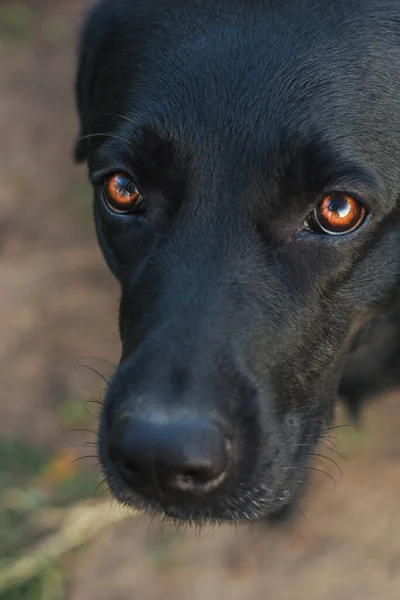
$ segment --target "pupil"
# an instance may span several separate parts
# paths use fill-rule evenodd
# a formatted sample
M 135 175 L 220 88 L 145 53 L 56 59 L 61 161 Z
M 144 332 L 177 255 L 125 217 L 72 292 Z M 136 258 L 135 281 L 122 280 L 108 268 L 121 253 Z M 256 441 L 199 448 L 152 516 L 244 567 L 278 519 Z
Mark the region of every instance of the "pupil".
M 336 198 L 332 200 L 329 206 L 329 210 L 333 212 L 337 213 L 338 217 L 342 219 L 346 218 L 349 213 L 351 209 L 350 205 L 346 198 L 342 197 L 344 198 Z
M 116 186 L 118 194 L 121 196 L 128 196 L 132 194 L 130 193 L 133 193 L 132 187 L 134 187 L 132 183 L 128 179 L 123 177 L 119 177 L 116 182 Z

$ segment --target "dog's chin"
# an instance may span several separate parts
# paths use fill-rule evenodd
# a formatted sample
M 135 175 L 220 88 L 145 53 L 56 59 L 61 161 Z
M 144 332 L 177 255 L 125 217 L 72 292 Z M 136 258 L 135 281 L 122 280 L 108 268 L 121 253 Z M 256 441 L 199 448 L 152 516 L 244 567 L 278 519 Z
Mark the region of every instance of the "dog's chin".
M 250 524 L 260 522 L 271 524 L 279 524 L 289 520 L 293 515 L 301 489 L 297 483 L 288 482 L 279 489 L 274 492 L 266 485 L 261 482 L 249 486 L 248 483 L 240 485 L 235 489 L 226 494 L 221 494 L 215 499 L 194 498 L 177 503 L 173 503 L 165 496 L 161 499 L 149 498 L 136 493 L 128 487 L 111 465 L 103 463 L 103 471 L 113 497 L 121 504 L 129 510 L 146 514 L 154 518 L 158 518 L 163 521 L 169 521 L 175 524 L 200 526 L 218 524 Z

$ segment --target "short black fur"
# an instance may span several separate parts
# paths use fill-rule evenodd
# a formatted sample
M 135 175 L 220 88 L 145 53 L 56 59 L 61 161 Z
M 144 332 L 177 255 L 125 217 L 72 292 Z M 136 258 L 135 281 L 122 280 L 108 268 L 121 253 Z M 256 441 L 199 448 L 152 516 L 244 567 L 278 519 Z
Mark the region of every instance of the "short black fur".
M 99 241 L 107 262 L 121 285 L 120 329 L 122 342 L 122 359 L 108 389 L 99 435 L 100 456 L 111 487 L 119 499 L 151 511 L 194 522 L 275 518 L 297 501 L 313 450 L 332 421 L 339 390 L 355 415 L 366 399 L 400 384 L 400 10 L 399 0 L 132 0 L 103 0 L 94 5 L 85 22 L 80 42 L 77 99 L 81 130 L 76 146 L 76 160 L 87 161 L 94 188 L 94 210 Z M 173 411 L 220 415 L 234 431 L 237 458 L 224 486 L 200 500 L 135 493 L 117 476 L 107 453 L 107 437 L 115 416 L 127 407 L 146 416 Z M 323 194 L 334 189 L 353 190 L 362 195 L 371 214 L 363 226 L 349 235 L 334 237 L 304 231 L 301 224 Z M 122 170 L 132 176 L 147 200 L 146 216 L 115 215 L 105 206 L 101 190 L 105 176 Z

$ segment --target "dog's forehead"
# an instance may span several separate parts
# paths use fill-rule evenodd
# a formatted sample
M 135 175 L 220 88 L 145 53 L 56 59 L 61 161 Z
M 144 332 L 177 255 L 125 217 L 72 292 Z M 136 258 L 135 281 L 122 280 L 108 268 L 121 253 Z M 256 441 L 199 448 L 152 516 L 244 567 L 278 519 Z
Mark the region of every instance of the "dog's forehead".
M 166 138 L 175 140 L 197 153 L 217 157 L 219 152 L 231 152 L 238 167 L 242 155 L 253 168 L 262 154 L 263 170 L 266 155 L 282 157 L 282 150 L 301 154 L 304 144 L 313 144 L 312 155 L 322 147 L 344 160 L 350 157 L 371 172 L 383 187 L 400 178 L 400 34 L 400 4 L 391 0 L 338 0 L 333 4 L 327 0 L 252 0 L 245 3 L 238 0 L 217 0 L 200 4 L 195 0 L 177 0 L 141 2 L 120 1 L 106 3 L 110 12 L 118 13 L 112 22 L 108 50 L 100 56 L 102 60 L 91 113 L 91 131 L 110 131 L 110 115 L 124 115 L 124 120 L 115 125 L 122 136 L 134 141 L 137 129 L 149 129 Z M 142 12 L 137 14 L 139 4 Z
M 268 9 L 268 2 L 260 3 L 257 11 L 250 5 L 248 11 L 224 11 L 224 3 L 216 2 L 222 7 L 213 20 L 211 11 L 200 16 L 195 14 L 189 25 L 186 17 L 180 20 L 166 19 L 160 33 L 145 43 L 139 61 L 140 65 L 131 82 L 134 110 L 138 113 L 143 109 L 173 127 L 193 125 L 194 132 L 205 133 L 209 130 L 251 136 L 254 143 L 258 133 L 273 132 L 284 124 L 287 134 L 309 136 L 309 129 L 327 129 L 331 123 L 337 138 L 349 131 L 362 130 L 368 122 L 370 132 L 376 125 L 378 137 L 382 127 L 382 114 L 392 110 L 393 94 L 400 84 L 400 51 L 395 24 L 365 10 L 359 14 L 355 11 L 356 2 L 337 2 L 336 12 L 325 2 L 320 2 L 321 10 L 314 10 L 314 2 L 283 2 L 271 3 L 280 10 Z M 390 115 L 394 128 L 399 127 L 400 122 L 395 115 Z M 368 111 L 360 110 L 360 103 L 370 103 Z

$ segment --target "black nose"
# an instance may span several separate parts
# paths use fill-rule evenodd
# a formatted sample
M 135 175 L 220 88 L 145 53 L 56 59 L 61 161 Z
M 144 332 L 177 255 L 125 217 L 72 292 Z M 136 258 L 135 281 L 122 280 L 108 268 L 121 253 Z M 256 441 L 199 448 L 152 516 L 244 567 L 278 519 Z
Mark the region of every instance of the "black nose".
M 203 494 L 217 488 L 225 477 L 230 461 L 230 443 L 218 426 L 205 420 L 184 420 L 160 423 L 140 419 L 132 415 L 122 415 L 112 426 L 109 437 L 108 448 L 110 458 L 120 475 L 131 488 L 140 493 L 152 496 L 159 494 L 163 495 L 169 492 L 183 492 L 189 494 Z

